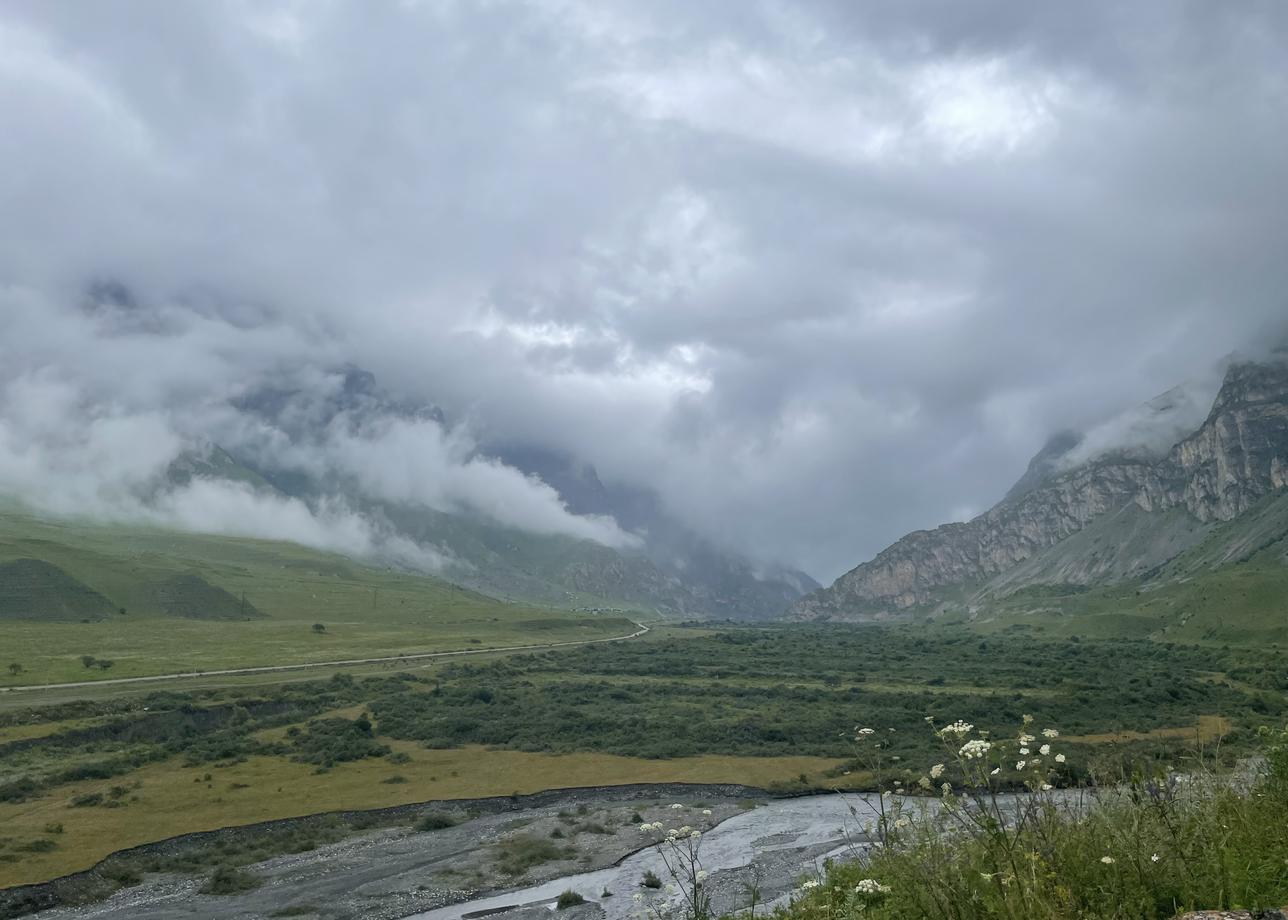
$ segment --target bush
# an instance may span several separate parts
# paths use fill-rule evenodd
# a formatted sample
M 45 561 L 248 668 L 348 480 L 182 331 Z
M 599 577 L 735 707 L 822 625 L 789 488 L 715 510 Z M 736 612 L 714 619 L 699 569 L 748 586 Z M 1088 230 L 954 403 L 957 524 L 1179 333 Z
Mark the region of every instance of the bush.
M 558 910 L 563 910 L 586 903 L 585 898 L 578 893 L 570 889 L 565 891 L 559 895 L 555 905 Z
M 429 812 L 422 816 L 415 826 L 416 830 L 424 832 L 441 830 L 457 826 L 460 822 L 456 817 L 449 814 L 438 812 Z
M 244 869 L 227 866 L 220 866 L 215 871 L 201 890 L 203 894 L 218 895 L 229 895 L 252 890 L 261 886 L 264 882 L 260 877 Z
M 640 883 L 642 887 L 650 889 L 660 889 L 664 886 L 662 880 L 651 870 L 646 870 Z
M 499 842 L 495 848 L 498 868 L 506 875 L 522 875 L 532 867 L 571 856 L 575 851 L 557 846 L 548 840 L 537 838 L 527 835 L 519 835 Z

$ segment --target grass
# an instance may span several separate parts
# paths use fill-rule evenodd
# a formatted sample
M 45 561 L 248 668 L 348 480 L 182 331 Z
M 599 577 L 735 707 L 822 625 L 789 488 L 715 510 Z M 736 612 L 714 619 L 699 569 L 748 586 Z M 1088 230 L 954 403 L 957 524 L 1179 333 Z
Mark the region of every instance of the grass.
M 823 878 L 779 914 L 781 920 L 836 920 L 861 916 L 866 920 L 913 920 L 931 916 L 963 920 L 1076 920 L 1165 920 L 1189 910 L 1266 910 L 1288 905 L 1288 874 L 1283 866 L 1288 843 L 1288 732 L 1282 732 L 1265 749 L 1267 768 L 1248 785 L 1194 766 L 1181 778 L 1162 772 L 1107 777 L 1088 803 L 1042 792 L 1014 804 L 995 798 L 988 788 L 987 764 L 976 771 L 972 785 L 944 797 L 940 818 L 879 819 L 878 842 L 869 859 L 831 866 Z
M 23 840 L 43 838 L 45 824 L 58 820 L 66 826 L 56 851 L 29 855 L 18 862 L 0 862 L 0 887 L 41 881 L 87 867 L 115 850 L 184 833 L 332 810 L 366 809 L 417 802 L 536 792 L 553 788 L 657 782 L 741 782 L 761 787 L 806 773 L 820 779 L 838 763 L 837 759 L 809 757 L 757 758 L 706 756 L 660 761 L 589 753 L 558 755 L 472 748 L 428 751 L 410 743 L 394 741 L 389 746 L 408 755 L 411 762 L 395 766 L 378 759 L 344 763 L 320 775 L 313 766 L 261 755 L 222 768 L 184 768 L 178 760 L 147 765 L 129 774 L 139 785 L 136 801 L 119 808 L 67 808 L 75 795 L 106 794 L 119 780 L 77 782 L 26 802 L 0 804 L 0 824 L 6 835 Z M 405 776 L 407 783 L 389 785 L 381 781 L 395 774 Z M 210 772 L 211 782 L 193 782 Z
M 1030 712 L 1061 727 L 1082 764 L 1166 763 L 1196 734 L 1224 733 L 1223 756 L 1247 754 L 1256 724 L 1288 715 L 1283 698 L 1288 671 L 1272 650 L 1177 646 L 1154 642 L 1039 640 L 1005 633 L 984 637 L 964 631 L 833 627 L 657 630 L 637 642 L 505 656 L 383 676 L 117 697 L 105 691 L 97 701 L 63 703 L 44 710 L 0 712 L 0 730 L 22 729 L 0 754 L 0 798 L 7 784 L 19 783 L 10 801 L 0 803 L 0 827 L 20 845 L 45 837 L 45 825 L 63 823 L 55 851 L 11 851 L 15 859 L 0 861 L 0 885 L 40 880 L 85 867 L 113 850 L 192 831 L 314 813 L 570 787 L 649 782 L 736 782 L 788 792 L 814 788 L 870 788 L 876 780 L 854 757 L 848 739 L 856 723 L 896 729 L 891 753 L 904 758 L 903 786 L 917 783 L 911 767 L 933 753 L 922 733 L 906 731 L 928 715 L 1001 727 Z M 81 795 L 97 804 L 69 809 Z
M 5 659 L 23 665 L 21 674 L 0 670 L 0 687 L 143 676 L 175 672 L 275 665 L 561 641 L 621 635 L 632 631 L 630 621 L 617 617 L 578 616 L 565 611 L 507 604 L 431 577 L 366 567 L 346 558 L 280 542 L 177 533 L 143 528 L 48 522 L 5 510 L 0 513 L 0 562 L 38 558 L 111 600 L 111 608 L 127 610 L 84 622 L 4 619 Z M 263 619 L 210 621 L 166 615 L 165 585 L 195 576 L 266 615 Z M 83 654 L 113 661 L 111 669 L 85 668 L 79 659 Z M 321 635 L 311 629 L 319 621 L 327 628 Z

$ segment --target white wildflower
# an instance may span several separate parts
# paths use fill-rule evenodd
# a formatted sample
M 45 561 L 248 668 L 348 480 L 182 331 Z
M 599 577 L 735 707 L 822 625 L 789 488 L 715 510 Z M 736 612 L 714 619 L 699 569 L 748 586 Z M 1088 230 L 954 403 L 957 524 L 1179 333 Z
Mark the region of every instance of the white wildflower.
M 1029 734 L 1021 734 L 1017 740 L 1022 744 L 1028 744 L 1036 740 L 1034 736 Z
M 1018 752 L 1022 755 L 1027 756 L 1030 754 L 1030 749 L 1027 747 L 1020 747 Z
M 1042 731 L 1042 736 L 1049 739 L 1053 739 L 1059 737 L 1059 731 L 1054 729 L 1049 728 Z
M 705 816 L 709 816 L 713 814 L 712 810 L 708 808 L 709 809 L 703 809 L 701 813 Z
M 1161 857 L 1156 853 L 1151 856 L 1151 862 L 1155 863 L 1160 862 Z
M 991 772 L 990 770 L 990 775 L 996 776 L 997 775 L 1001 772 L 999 766 L 998 768 L 994 768 Z
M 871 728 L 861 728 L 857 730 L 856 736 L 869 736 L 875 733 L 875 730 Z
M 1049 744 L 1043 744 L 1039 749 L 1039 753 L 1044 756 L 1046 756 L 1050 754 L 1051 749 Z
M 941 790 L 942 794 L 946 796 L 951 793 L 951 786 L 948 782 L 944 782 L 941 786 Z
M 1015 768 L 1018 771 L 1023 770 L 1026 765 L 1026 761 L 1021 760 L 1016 763 Z
M 861 880 L 856 884 L 855 891 L 860 894 L 867 895 L 889 894 L 890 888 L 874 879 L 866 878 Z
M 1066 763 L 1066 756 L 1062 753 L 1055 755 L 1055 759 L 1057 763 Z
M 1112 865 L 1115 861 L 1113 857 L 1107 855 L 1100 858 L 1100 862 L 1106 865 Z
M 699 870 L 696 874 L 695 879 L 700 882 L 703 881 L 707 878 L 709 873 L 705 870 Z
M 692 830 L 689 835 L 690 839 L 697 839 L 702 836 L 701 832 L 697 830 Z
M 1041 785 L 1041 791 L 1050 791 L 1053 787 L 1049 784 L 1045 783 Z
M 801 884 L 801 890 L 809 890 L 818 887 L 820 883 L 817 879 L 808 879 Z
M 972 739 L 964 744 L 959 751 L 959 755 L 965 759 L 979 759 L 984 757 L 991 748 L 992 745 L 988 742 L 978 739 Z
M 680 803 L 675 803 L 669 806 L 671 809 L 676 810 L 684 809 L 686 807 Z
M 958 720 L 940 730 L 940 735 L 954 735 L 963 736 L 970 733 L 974 729 L 974 725 L 961 720 Z
M 929 774 L 931 779 L 939 779 L 943 774 L 945 769 L 945 765 L 941 763 L 932 766 Z

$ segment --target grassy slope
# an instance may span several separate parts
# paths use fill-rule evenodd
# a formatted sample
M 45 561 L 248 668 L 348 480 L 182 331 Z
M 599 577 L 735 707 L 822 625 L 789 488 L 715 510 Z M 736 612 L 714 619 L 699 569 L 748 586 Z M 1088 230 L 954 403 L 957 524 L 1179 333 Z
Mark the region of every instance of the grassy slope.
M 1143 578 L 1105 587 L 1086 589 L 1073 585 L 1033 585 L 983 605 L 974 620 L 986 632 L 1019 626 L 1058 636 L 1151 638 L 1170 641 L 1244 645 L 1288 643 L 1288 492 L 1272 495 L 1236 520 L 1204 528 L 1203 536 L 1182 553 Z M 1144 534 L 1137 514 L 1122 519 L 1134 535 Z M 1172 521 L 1168 531 L 1177 534 L 1179 525 Z M 1186 531 L 1187 542 L 1199 531 Z
M 128 613 L 90 622 L 45 622 L 9 619 L 0 624 L 6 661 L 20 662 L 25 671 L 16 676 L 0 670 L 0 686 L 135 676 L 181 670 L 268 665 L 599 637 L 629 633 L 629 624 L 619 619 L 579 617 L 563 611 L 509 605 L 434 578 L 370 568 L 344 558 L 287 543 L 186 534 L 135 527 L 104 527 L 75 523 L 54 523 L 11 512 L 0 513 L 0 562 L 21 558 L 44 559 L 102 594 Z M 164 616 L 155 586 L 189 571 L 251 604 L 266 616 L 261 620 L 215 622 Z M 84 653 L 116 662 L 109 671 L 85 670 L 77 659 Z M 327 626 L 323 636 L 311 631 L 315 621 Z

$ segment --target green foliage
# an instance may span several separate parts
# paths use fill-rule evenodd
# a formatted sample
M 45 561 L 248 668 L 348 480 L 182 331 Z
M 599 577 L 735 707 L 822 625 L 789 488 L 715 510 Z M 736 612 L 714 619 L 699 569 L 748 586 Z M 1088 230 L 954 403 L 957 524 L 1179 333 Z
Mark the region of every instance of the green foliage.
M 382 757 L 389 753 L 389 747 L 374 740 L 371 723 L 364 718 L 353 720 L 334 718 L 310 721 L 305 731 L 295 736 L 289 744 L 293 760 L 330 767 L 337 763 L 358 760 L 368 757 Z
M 227 866 L 220 866 L 214 872 L 201 890 L 203 894 L 216 895 L 229 895 L 245 892 L 260 887 L 263 883 L 263 879 L 245 869 Z
M 559 911 L 586 903 L 585 898 L 580 894 L 570 889 L 561 893 L 558 897 L 556 903 L 556 907 Z
M 535 866 L 549 862 L 568 858 L 575 854 L 575 850 L 558 846 L 545 839 L 538 838 L 528 835 L 518 835 L 503 840 L 495 846 L 494 851 L 497 867 L 503 874 L 514 876 L 522 875 Z
M 664 886 L 662 881 L 653 870 L 646 870 L 643 875 L 641 882 L 642 887 L 650 889 L 660 889 Z
M 424 832 L 441 830 L 457 826 L 460 822 L 458 818 L 450 814 L 441 812 L 428 812 L 421 817 L 415 826 L 416 830 Z
M 726 630 L 718 634 L 513 657 L 490 664 L 457 665 L 445 670 L 435 693 L 427 695 L 413 682 L 388 682 L 369 699 L 383 735 L 442 748 L 471 744 L 536 751 L 591 751 L 649 757 L 675 757 L 706 753 L 764 756 L 809 754 L 842 757 L 850 753 L 843 733 L 857 721 L 886 726 L 916 726 L 926 714 L 964 716 L 984 724 L 1009 725 L 1027 712 L 1079 734 L 1192 725 L 1198 713 L 1244 715 L 1243 726 L 1287 712 L 1283 695 L 1221 679 L 1222 674 L 1268 666 L 1278 675 L 1285 669 L 1273 654 L 1252 650 L 1228 651 L 1139 640 L 1096 641 L 1036 640 L 1031 637 L 893 628 L 831 626 Z M 898 739 L 908 759 L 927 752 L 926 740 L 908 732 Z
M 859 916 L 872 920 L 910 920 L 933 916 L 964 920 L 1112 918 L 1119 920 L 1165 920 L 1188 910 L 1267 909 L 1288 904 L 1288 876 L 1283 867 L 1288 848 L 1288 774 L 1282 752 L 1288 733 L 1264 733 L 1269 743 L 1265 770 L 1248 785 L 1234 777 L 1194 771 L 1180 776 L 1163 771 L 1136 774 L 1078 799 L 1047 791 L 1019 800 L 999 799 L 978 781 L 969 790 L 944 797 L 940 820 L 889 821 L 884 813 L 869 861 L 831 865 L 823 883 L 779 913 L 782 920 L 815 920 Z

